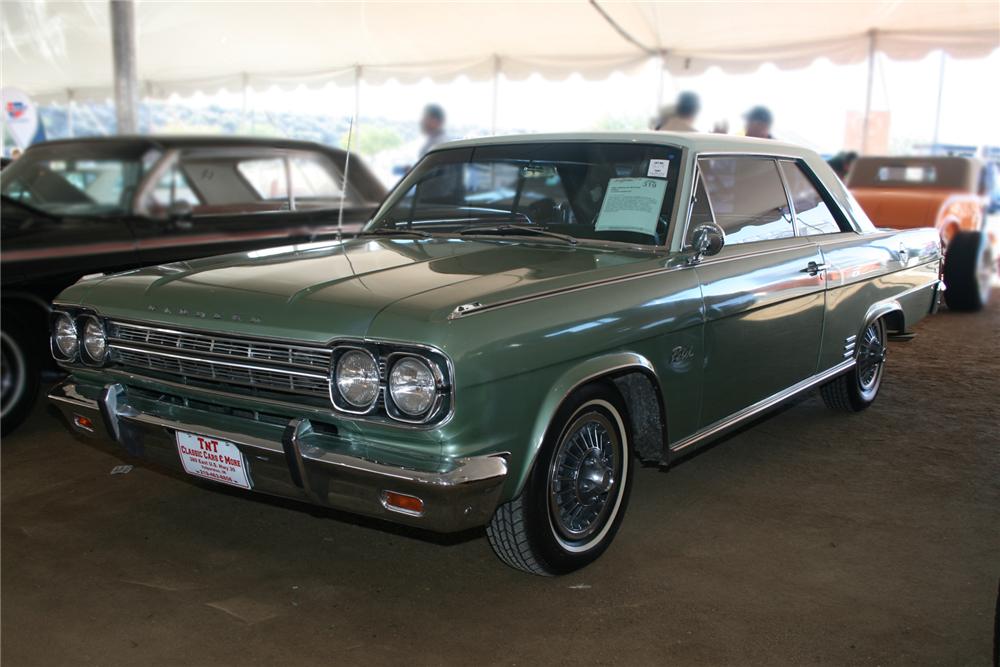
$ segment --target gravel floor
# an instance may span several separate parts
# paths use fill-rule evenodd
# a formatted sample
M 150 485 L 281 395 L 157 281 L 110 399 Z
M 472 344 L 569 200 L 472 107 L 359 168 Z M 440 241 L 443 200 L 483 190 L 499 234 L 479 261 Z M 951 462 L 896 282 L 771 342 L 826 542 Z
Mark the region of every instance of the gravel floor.
M 112 477 L 109 470 L 122 461 L 110 450 L 71 439 L 41 402 L 31 420 L 2 444 L 2 660 L 4 665 L 265 664 L 767 664 L 990 664 L 1000 553 L 1000 297 L 987 313 L 963 315 L 944 312 L 921 323 L 914 341 L 892 344 L 887 377 L 876 405 L 861 416 L 832 413 L 813 395 L 665 471 L 639 470 L 630 508 L 616 543 L 597 564 L 565 578 L 545 579 L 518 574 L 496 561 L 481 531 L 446 541 L 292 503 L 246 497 L 145 468 Z

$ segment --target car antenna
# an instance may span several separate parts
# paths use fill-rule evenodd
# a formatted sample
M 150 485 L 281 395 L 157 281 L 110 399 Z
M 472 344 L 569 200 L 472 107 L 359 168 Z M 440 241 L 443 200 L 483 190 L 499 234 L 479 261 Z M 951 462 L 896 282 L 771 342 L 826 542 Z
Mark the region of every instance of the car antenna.
M 347 195 L 347 185 L 353 135 L 353 127 L 356 111 L 351 116 L 349 127 L 344 170 L 340 205 L 338 211 L 337 238 L 338 242 L 342 240 L 343 208 Z

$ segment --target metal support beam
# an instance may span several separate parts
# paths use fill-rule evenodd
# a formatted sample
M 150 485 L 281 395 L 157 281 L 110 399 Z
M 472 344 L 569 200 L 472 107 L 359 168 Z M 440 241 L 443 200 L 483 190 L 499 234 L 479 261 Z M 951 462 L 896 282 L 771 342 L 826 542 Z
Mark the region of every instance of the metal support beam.
M 499 88 L 501 69 L 501 61 L 500 56 L 495 54 L 493 60 L 492 98 L 491 117 L 491 135 L 497 135 L 498 115 Z
M 940 58 L 940 66 L 938 86 L 936 111 L 934 124 L 933 139 L 934 151 L 936 151 L 939 140 L 939 133 L 941 117 L 945 78 L 946 52 L 942 50 Z
M 117 125 L 117 134 L 136 133 L 138 124 L 138 80 L 136 58 L 136 44 L 134 4 L 132 0 L 111 0 L 110 9 L 113 55 L 114 82 Z
M 869 39 L 868 60 L 867 83 L 865 107 L 864 111 L 861 144 L 861 153 L 865 154 L 867 150 L 869 141 L 869 131 L 874 79 L 874 73 L 876 53 L 876 31 L 872 30 L 868 32 Z

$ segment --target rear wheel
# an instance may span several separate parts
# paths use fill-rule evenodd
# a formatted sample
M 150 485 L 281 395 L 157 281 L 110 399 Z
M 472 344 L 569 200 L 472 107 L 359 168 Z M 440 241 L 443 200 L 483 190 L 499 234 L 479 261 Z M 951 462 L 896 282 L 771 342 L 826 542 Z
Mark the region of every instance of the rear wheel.
M 557 412 L 524 490 L 519 497 L 499 507 L 487 529 L 490 544 L 499 557 L 510 566 L 533 574 L 546 575 L 564 574 L 583 567 L 598 558 L 613 540 L 625 512 L 632 478 L 631 447 L 625 409 L 620 395 L 612 385 L 594 384 L 575 392 Z
M 944 263 L 945 301 L 950 309 L 960 311 L 977 311 L 982 309 L 988 302 L 997 263 L 987 236 L 983 231 L 957 233 L 949 242 Z
M 40 371 L 33 341 L 15 312 L 4 309 L 2 316 L 0 335 L 0 401 L 0 431 L 4 436 L 15 429 L 29 414 L 35 401 L 38 388 Z
M 866 326 L 859 337 L 856 349 L 855 366 L 848 372 L 820 387 L 821 395 L 826 405 L 831 408 L 853 412 L 863 411 L 873 403 L 878 393 L 883 375 L 887 351 L 886 342 L 886 328 L 884 320 L 880 318 Z

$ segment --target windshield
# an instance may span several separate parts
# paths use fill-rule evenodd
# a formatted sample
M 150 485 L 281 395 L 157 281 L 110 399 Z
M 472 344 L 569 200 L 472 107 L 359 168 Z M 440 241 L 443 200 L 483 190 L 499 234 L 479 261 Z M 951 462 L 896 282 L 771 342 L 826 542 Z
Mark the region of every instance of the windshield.
M 49 214 L 57 216 L 110 216 L 127 214 L 131 207 L 131 200 L 145 171 L 150 168 L 160 154 L 145 147 L 141 151 L 91 143 L 82 143 L 77 145 L 40 146 L 27 152 L 0 174 L 0 190 L 4 196 Z
M 455 234 L 486 234 L 563 235 L 582 240 L 611 241 L 650 245 L 662 245 L 669 227 L 680 163 L 680 149 L 671 146 L 616 143 L 559 142 L 555 143 L 520 143 L 462 148 L 432 152 L 414 168 L 390 197 L 365 231 L 371 233 L 412 231 Z

